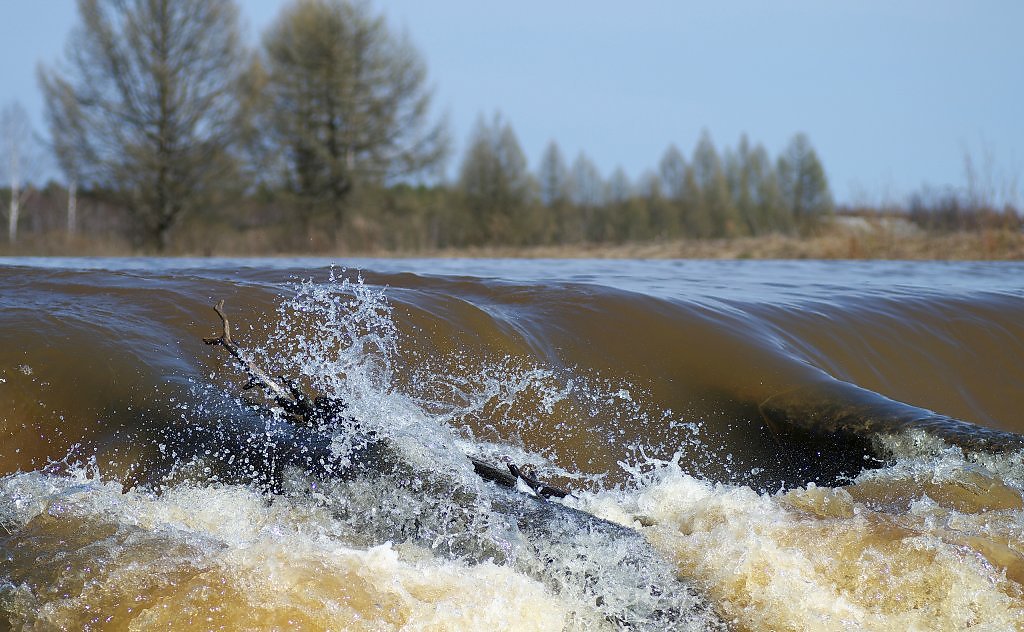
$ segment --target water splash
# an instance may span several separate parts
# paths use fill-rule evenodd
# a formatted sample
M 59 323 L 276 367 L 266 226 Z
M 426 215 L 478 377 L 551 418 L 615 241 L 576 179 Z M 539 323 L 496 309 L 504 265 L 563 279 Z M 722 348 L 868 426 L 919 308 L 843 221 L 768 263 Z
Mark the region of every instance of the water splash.
M 741 629 L 862 630 L 926 629 L 1019 629 L 1024 616 L 1024 508 L 1020 486 L 1008 482 L 999 474 L 947 449 L 938 454 L 902 458 L 883 468 L 866 470 L 845 486 L 800 488 L 759 493 L 745 486 L 709 482 L 687 474 L 677 459 L 650 462 L 630 468 L 635 479 L 628 489 L 580 495 L 579 506 L 604 517 L 639 529 L 716 603 L 721 613 Z
M 13 628 L 150 629 L 170 627 L 245 629 L 266 624 L 297 629 L 614 629 L 628 621 L 634 629 L 715 628 L 720 614 L 738 629 L 893 629 L 1020 628 L 1024 563 L 1019 455 L 964 454 L 920 435 L 890 438 L 892 461 L 840 485 L 764 491 L 750 486 L 712 482 L 683 457 L 664 454 L 681 446 L 728 462 L 728 453 L 712 442 L 699 418 L 659 408 L 641 387 L 570 366 L 549 366 L 516 358 L 464 356 L 443 364 L 407 353 L 398 324 L 401 316 L 380 288 L 334 276 L 323 282 L 299 282 L 266 326 L 250 332 L 264 363 L 278 374 L 298 378 L 309 391 L 343 397 L 353 417 L 388 441 L 398 466 L 350 476 L 315 476 L 296 458 L 269 487 L 254 484 L 261 466 L 285 453 L 296 437 L 279 421 L 194 375 L 190 388 L 175 392 L 172 426 L 156 434 L 142 427 L 132 441 L 149 441 L 173 466 L 159 494 L 141 485 L 127 492 L 107 472 L 75 466 L 73 457 L 57 473 L 23 471 L 0 479 L 0 544 L 3 550 L 0 608 Z M 575 469 L 570 451 L 539 448 L 544 432 L 575 437 L 583 453 L 609 443 L 632 446 L 622 464 L 626 485 L 592 475 L 572 481 L 579 495 L 566 503 L 629 527 L 559 517 L 531 498 L 499 490 L 475 477 L 465 453 L 534 464 L 544 474 L 568 476 Z M 320 430 L 332 455 L 354 455 L 345 424 Z M 216 469 L 241 453 L 260 457 L 230 479 Z M 634 431 L 645 425 L 669 428 L 669 438 Z

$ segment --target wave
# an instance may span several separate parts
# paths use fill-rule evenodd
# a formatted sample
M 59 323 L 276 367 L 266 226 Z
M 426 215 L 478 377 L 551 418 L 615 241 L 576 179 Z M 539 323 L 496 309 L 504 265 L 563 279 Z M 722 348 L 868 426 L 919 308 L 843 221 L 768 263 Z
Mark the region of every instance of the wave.
M 643 292 L 606 273 L 537 282 L 505 277 L 314 270 L 276 265 L 155 263 L 78 270 L 33 265 L 0 267 L 0 408 L 2 416 L 0 519 L 6 530 L 0 604 L 12 626 L 75 626 L 102 611 L 102 629 L 150 629 L 174 620 L 244 629 L 259 617 L 308 629 L 473 628 L 513 622 L 521 629 L 666 628 L 960 628 L 982 620 L 1011 627 L 1021 617 L 1024 562 L 1020 423 L 1008 385 L 1021 383 L 1024 298 L 1011 291 L 898 287 L 821 297 L 820 287 L 756 297 L 752 291 L 698 295 L 689 284 L 659 277 Z M 300 431 L 267 413 L 259 393 L 237 394 L 248 377 L 203 341 L 218 325 L 210 305 L 225 298 L 240 342 L 274 375 L 293 377 L 302 388 L 347 402 L 346 415 L 398 452 L 404 469 L 341 475 L 344 463 L 364 461 L 351 426 Z M 502 491 L 476 477 L 466 455 L 521 464 L 575 495 L 548 508 L 522 491 Z

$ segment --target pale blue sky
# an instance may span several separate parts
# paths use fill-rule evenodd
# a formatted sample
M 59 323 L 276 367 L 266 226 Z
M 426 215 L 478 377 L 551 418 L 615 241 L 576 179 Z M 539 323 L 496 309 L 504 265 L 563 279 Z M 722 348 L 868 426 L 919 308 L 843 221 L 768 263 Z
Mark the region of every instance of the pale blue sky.
M 526 0 L 515 2 L 392 0 L 373 4 L 388 15 L 393 26 L 406 29 L 427 60 L 439 112 L 448 114 L 457 147 L 448 172 L 455 173 L 465 139 L 478 115 L 500 110 L 513 125 L 533 168 L 550 138 L 558 141 L 569 160 L 584 150 L 606 175 L 619 164 L 634 178 L 655 165 L 670 142 L 689 155 L 702 129 L 707 128 L 718 146 L 734 146 L 742 131 L 777 155 L 795 131 L 806 131 L 821 156 L 838 199 L 844 202 L 898 200 L 922 184 L 962 185 L 965 149 L 990 171 L 997 186 L 1013 184 L 1024 195 L 1024 2 L 1017 0 L 835 0 L 610 1 Z M 74 0 L 0 0 L 0 104 L 18 98 L 42 126 L 35 65 L 57 61 L 76 17 Z M 281 0 L 248 0 L 239 3 L 254 43 L 285 2 Z

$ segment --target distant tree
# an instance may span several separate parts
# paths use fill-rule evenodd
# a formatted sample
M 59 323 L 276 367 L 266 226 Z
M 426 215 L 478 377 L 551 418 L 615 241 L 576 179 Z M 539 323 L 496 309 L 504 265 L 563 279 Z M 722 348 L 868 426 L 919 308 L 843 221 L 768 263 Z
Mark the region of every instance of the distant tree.
M 585 153 L 581 152 L 577 156 L 572 165 L 569 172 L 568 189 L 570 201 L 579 206 L 594 208 L 604 203 L 605 185 L 601 173 L 595 164 Z
M 66 188 L 67 198 L 66 228 L 68 235 L 74 235 L 77 231 L 77 178 L 70 178 Z
M 650 238 L 650 226 L 648 208 L 636 194 L 628 176 L 621 166 L 616 168 L 609 177 L 607 184 L 607 205 L 605 209 L 603 240 L 619 242 L 643 240 Z
M 548 144 L 542 156 L 538 169 L 537 176 L 540 200 L 543 205 L 553 208 L 568 199 L 568 170 L 560 148 L 556 142 L 552 140 Z
M 19 102 L 13 100 L 0 109 L 0 164 L 0 173 L 10 188 L 10 197 L 8 207 L 8 241 L 12 244 L 16 242 L 19 220 L 27 189 L 23 188 L 26 180 L 36 175 L 41 157 L 39 149 L 34 138 L 29 117 Z
M 406 36 L 393 33 L 383 17 L 372 13 L 367 4 L 345 0 L 297 0 L 286 6 L 264 37 L 262 61 L 263 107 L 261 119 L 271 139 L 264 148 L 278 159 L 286 186 L 303 201 L 307 214 L 324 207 L 333 210 L 335 230 L 343 223 L 346 198 L 358 183 L 385 183 L 439 171 L 448 152 L 446 125 L 430 120 L 431 93 L 426 83 L 427 71 L 420 54 Z
M 750 148 L 746 134 L 742 134 L 738 145 L 735 150 L 727 148 L 723 154 L 723 163 L 726 181 L 739 218 L 745 225 L 749 233 L 757 235 L 760 231 L 759 220 L 757 216 L 749 168 Z
M 606 198 L 609 203 L 616 204 L 620 204 L 626 202 L 634 196 L 633 187 L 628 176 L 625 171 L 621 166 L 617 166 L 608 179 L 606 187 Z
M 686 185 L 689 168 L 682 153 L 675 144 L 671 144 L 662 155 L 658 167 L 658 189 L 666 203 L 657 206 L 651 217 L 655 224 L 655 230 L 662 237 L 675 238 L 683 232 L 684 218 L 689 212 L 695 200 L 694 196 L 690 196 Z
M 561 149 L 553 139 L 546 147 L 539 163 L 536 176 L 540 205 L 534 209 L 532 223 L 537 226 L 536 243 L 546 243 L 563 237 L 571 209 L 568 203 L 568 170 Z
M 659 163 L 658 171 L 661 183 L 661 190 L 666 197 L 675 200 L 682 200 L 685 196 L 686 161 L 682 153 L 674 143 L 666 149 Z
M 581 151 L 570 167 L 568 185 L 569 198 L 575 210 L 577 224 L 570 232 L 573 241 L 584 240 L 598 240 L 603 228 L 599 226 L 598 209 L 604 205 L 605 185 L 602 175 L 592 160 Z
M 684 184 L 681 224 L 683 232 L 690 237 L 701 238 L 707 238 L 714 235 L 714 224 L 709 205 L 703 200 L 701 188 L 696 178 L 696 169 L 692 165 L 687 167 Z
M 725 170 L 730 192 L 738 214 L 748 233 L 757 235 L 772 231 L 788 232 L 792 222 L 782 205 L 778 185 L 777 175 L 764 147 L 759 145 L 752 148 L 746 135 L 743 133 L 735 151 L 726 151 Z
M 647 233 L 650 238 L 663 239 L 677 237 L 679 230 L 679 221 L 677 205 L 663 195 L 661 177 L 652 170 L 647 170 L 638 178 L 635 190 L 637 198 L 644 208 L 643 216 L 647 218 Z
M 239 109 L 237 77 L 245 62 L 239 38 L 236 6 L 229 0 L 78 0 L 80 23 L 70 39 L 65 64 L 55 69 L 41 67 L 39 73 L 53 144 L 61 166 L 73 166 L 80 185 L 103 189 L 114 194 L 135 218 L 148 245 L 163 250 L 168 244 L 169 232 L 184 213 L 200 208 L 212 193 L 225 187 L 234 164 L 230 152 L 236 134 Z
M 496 113 L 489 124 L 481 115 L 472 131 L 460 171 L 459 186 L 476 228 L 476 242 L 522 243 L 528 241 L 532 227 L 524 225 L 523 216 L 531 197 L 532 183 L 523 151 L 511 126 Z
M 783 203 L 777 172 L 766 149 L 758 143 L 748 155 L 746 166 L 755 209 L 756 221 L 759 233 L 773 231 L 785 233 L 792 230 L 794 222 L 792 214 Z
M 783 203 L 801 227 L 806 228 L 812 225 L 821 217 L 833 212 L 833 201 L 824 169 L 806 134 L 797 133 L 777 161 L 777 169 L 779 186 Z
M 731 196 L 721 159 L 712 141 L 709 133 L 705 130 L 702 134 L 695 148 L 693 157 L 691 162 L 694 180 L 699 191 L 699 199 L 693 211 L 694 219 L 693 224 L 699 232 L 697 236 L 732 237 L 744 232 Z M 710 222 L 710 233 L 704 232 Z

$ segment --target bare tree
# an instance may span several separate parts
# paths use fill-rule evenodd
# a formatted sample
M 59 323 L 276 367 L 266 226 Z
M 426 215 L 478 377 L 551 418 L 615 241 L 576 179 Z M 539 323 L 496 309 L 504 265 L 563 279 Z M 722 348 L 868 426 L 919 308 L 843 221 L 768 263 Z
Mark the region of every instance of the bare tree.
M 236 6 L 229 0 L 78 0 L 80 23 L 70 39 L 64 64 L 54 69 L 41 67 L 39 73 L 55 152 L 68 177 L 80 186 L 102 189 L 115 195 L 136 220 L 147 245 L 162 250 L 168 245 L 169 233 L 183 214 L 201 207 L 211 193 L 223 188 L 233 167 L 230 152 L 236 134 L 239 111 L 238 75 L 246 63 L 238 32 Z
M 34 138 L 29 117 L 19 102 L 13 101 L 5 105 L 0 112 L 0 152 L 2 152 L 2 164 L 0 170 L 10 188 L 10 198 L 8 208 L 8 241 L 12 244 L 17 241 L 18 225 L 24 200 L 28 190 L 23 188 L 23 184 L 35 175 L 40 163 L 40 152 Z
M 344 202 L 358 182 L 384 183 L 425 173 L 440 166 L 448 151 L 446 126 L 430 121 L 431 94 L 426 84 L 426 69 L 418 52 L 406 36 L 393 34 L 383 17 L 374 15 L 366 4 L 344 0 L 296 0 L 286 7 L 265 35 L 263 50 L 263 121 L 272 141 L 268 148 L 278 159 L 286 186 L 305 202 L 306 216 L 325 207 L 333 210 L 335 231 L 344 219 Z
M 74 235 L 77 231 L 77 179 L 71 179 L 67 186 L 67 235 Z

